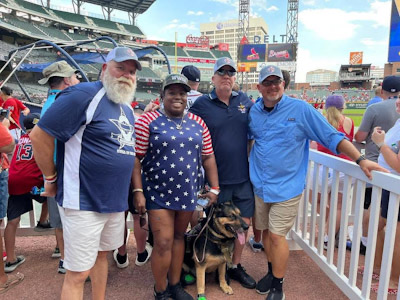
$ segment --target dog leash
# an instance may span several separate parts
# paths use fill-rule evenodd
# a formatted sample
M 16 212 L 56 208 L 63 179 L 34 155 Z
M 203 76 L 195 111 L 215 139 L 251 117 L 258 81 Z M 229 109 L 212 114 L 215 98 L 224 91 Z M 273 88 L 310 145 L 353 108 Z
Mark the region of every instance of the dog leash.
M 205 224 L 195 239 L 193 244 L 193 248 L 194 258 L 196 262 L 200 264 L 204 262 L 205 258 L 205 252 L 208 236 L 208 224 L 213 216 L 214 212 L 214 205 L 212 205 L 210 209 L 210 211 L 209 215 Z M 202 254 L 202 258 L 200 261 L 196 253 L 195 246 L 198 239 L 206 228 L 207 232 L 206 230 L 206 239 L 203 248 Z

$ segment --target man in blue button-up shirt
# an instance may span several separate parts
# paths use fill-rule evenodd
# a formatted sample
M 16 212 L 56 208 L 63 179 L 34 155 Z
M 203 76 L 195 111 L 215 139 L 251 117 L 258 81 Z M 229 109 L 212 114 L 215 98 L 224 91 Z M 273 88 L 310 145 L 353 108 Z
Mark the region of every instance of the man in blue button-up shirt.
M 284 82 L 281 70 L 275 66 L 266 66 L 260 71 L 258 89 L 263 97 L 250 109 L 249 122 L 249 128 L 255 142 L 250 155 L 250 177 L 253 184 L 256 197 L 256 229 L 263 230 L 263 242 L 269 261 L 269 271 L 257 284 L 256 288 L 259 293 L 265 294 L 269 292 L 267 299 L 284 299 L 282 288 L 283 278 L 285 274 L 289 253 L 288 245 L 285 237 L 292 226 L 297 215 L 299 201 L 305 187 L 309 150 L 309 140 L 315 140 L 328 148 L 334 153 L 344 153 L 358 163 L 369 179 L 373 170 L 384 170 L 375 163 L 365 159 L 349 141 L 339 132 L 330 125 L 325 118 L 306 102 L 284 95 Z

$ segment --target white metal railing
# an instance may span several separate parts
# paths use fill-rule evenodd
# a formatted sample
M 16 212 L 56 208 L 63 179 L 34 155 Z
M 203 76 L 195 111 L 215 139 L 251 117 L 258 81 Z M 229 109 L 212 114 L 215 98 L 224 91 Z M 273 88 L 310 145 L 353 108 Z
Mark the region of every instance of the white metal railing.
M 373 179 L 369 180 L 355 163 L 343 160 L 311 149 L 309 160 L 309 165 L 307 177 L 307 186 L 299 208 L 299 213 L 291 233 L 291 237 L 317 264 L 350 299 L 369 299 L 375 255 L 382 189 L 390 191 L 390 196 L 386 230 L 377 299 L 386 299 L 387 295 L 393 256 L 393 252 L 400 198 L 400 177 L 390 174 L 379 172 L 373 172 Z M 363 208 L 366 183 L 372 185 L 372 194 L 368 232 L 368 242 L 365 260 L 364 274 L 361 287 L 357 287 L 357 270 L 359 263 L 359 252 L 362 230 Z M 335 250 L 335 228 L 339 182 L 339 172 L 344 174 L 344 182 L 342 202 L 342 208 L 338 248 Z M 329 216 L 328 241 L 328 249 L 324 252 L 324 239 L 326 212 L 326 208 L 328 201 L 328 174 L 330 168 L 333 172 Z M 350 223 L 354 224 L 350 263 L 346 263 L 347 228 Z M 319 168 L 322 168 L 322 174 L 321 191 L 318 190 L 319 174 Z M 320 204 L 320 212 L 317 212 L 318 193 L 321 193 Z M 335 265 L 334 257 L 337 257 Z M 396 298 L 400 300 L 400 294 Z

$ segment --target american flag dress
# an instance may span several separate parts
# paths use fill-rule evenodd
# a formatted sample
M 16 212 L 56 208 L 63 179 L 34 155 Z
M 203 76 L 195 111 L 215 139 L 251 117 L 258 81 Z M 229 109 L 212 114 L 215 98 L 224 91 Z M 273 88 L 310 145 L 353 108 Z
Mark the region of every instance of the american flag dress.
M 158 111 L 143 114 L 135 123 L 136 145 L 136 154 L 139 158 L 143 158 L 142 163 L 142 178 L 144 193 L 146 201 L 153 201 L 159 206 L 166 209 L 175 210 L 191 211 L 195 210 L 196 205 L 197 193 L 200 187 L 202 155 L 212 155 L 213 151 L 211 137 L 208 129 L 204 121 L 199 117 L 191 113 L 186 114 L 184 118 L 170 118 Z

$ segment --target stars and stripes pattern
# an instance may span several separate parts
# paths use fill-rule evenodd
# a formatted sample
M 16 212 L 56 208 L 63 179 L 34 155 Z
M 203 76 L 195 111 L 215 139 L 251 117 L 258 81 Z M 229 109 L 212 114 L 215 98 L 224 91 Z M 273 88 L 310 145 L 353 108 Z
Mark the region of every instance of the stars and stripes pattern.
M 201 171 L 201 155 L 212 155 L 213 151 L 211 137 L 208 129 L 204 121 L 199 117 L 191 113 L 186 114 L 183 120 L 181 118 L 171 119 L 158 111 L 143 114 L 135 123 L 136 143 L 136 154 L 139 158 L 143 157 L 142 166 L 142 177 L 144 193 L 147 201 L 154 201 L 160 206 L 168 209 L 177 210 L 185 210 L 190 211 L 195 209 L 196 205 L 197 193 L 200 188 L 200 184 L 202 176 Z M 182 123 L 182 129 L 177 129 L 177 124 Z

